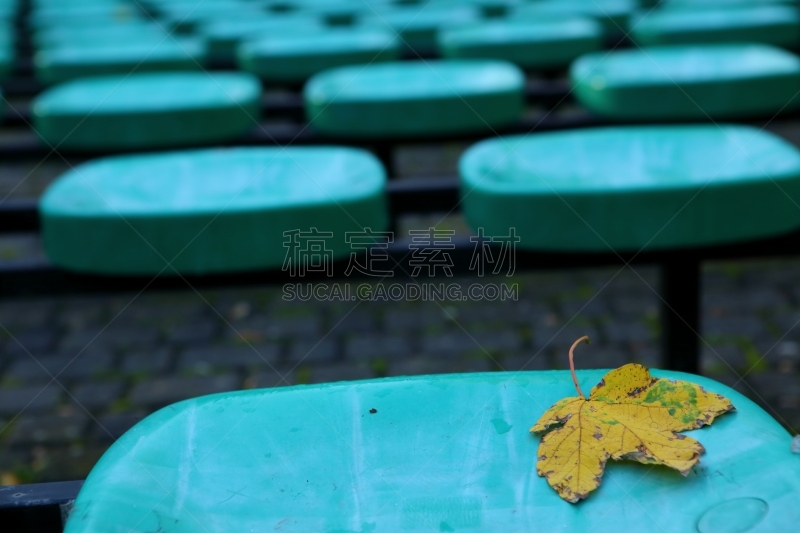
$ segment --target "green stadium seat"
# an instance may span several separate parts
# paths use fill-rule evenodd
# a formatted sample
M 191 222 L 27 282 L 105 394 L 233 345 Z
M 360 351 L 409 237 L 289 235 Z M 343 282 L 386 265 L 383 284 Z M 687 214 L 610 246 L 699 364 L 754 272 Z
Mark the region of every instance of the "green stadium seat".
M 142 20 L 137 21 L 125 24 L 105 25 L 87 25 L 44 28 L 32 34 L 31 39 L 37 49 L 42 49 L 72 45 L 81 45 L 85 46 L 100 43 L 116 43 L 120 44 L 155 39 L 159 41 L 169 35 L 155 23 Z
M 245 41 L 274 36 L 278 37 L 282 35 L 311 36 L 325 29 L 325 25 L 320 18 L 301 14 L 290 13 L 281 15 L 213 20 L 208 21 L 200 26 L 196 33 L 204 38 L 208 44 L 210 56 L 216 59 L 232 61 L 236 60 L 238 46 Z
M 74 150 L 113 150 L 159 148 L 225 141 L 235 139 L 253 128 L 260 113 L 261 84 L 254 76 L 244 73 L 186 73 L 151 73 L 79 79 L 55 86 L 43 92 L 33 100 L 33 126 L 46 143 Z
M 67 5 L 49 7 L 35 10 L 29 14 L 28 23 L 31 28 L 37 29 L 49 27 L 112 24 L 118 23 L 122 24 L 142 19 L 143 15 L 134 3 L 122 3 L 110 4 L 87 5 L 79 7 L 71 7 Z
M 711 45 L 659 47 L 589 54 L 578 59 L 571 65 L 570 76 L 575 95 L 582 104 L 596 113 L 621 120 L 664 120 L 742 117 L 775 113 L 800 106 L 800 96 L 796 93 L 800 85 L 800 58 L 789 52 L 767 45 Z
M 332 232 L 321 253 L 330 252 L 330 259 L 347 258 L 352 251 L 344 232 L 361 231 L 366 227 L 382 232 L 389 222 L 384 197 L 386 174 L 379 161 L 367 151 L 335 147 L 293 147 L 284 149 L 271 147 L 202 150 L 134 156 L 115 156 L 86 163 L 66 173 L 49 187 L 40 203 L 44 247 L 52 263 L 70 270 L 117 275 L 174 274 L 167 261 L 181 274 L 200 274 L 281 268 L 287 255 L 287 234 L 290 230 Z
M 175 4 L 164 4 L 156 19 L 169 31 L 174 31 L 180 33 L 190 33 L 196 31 L 205 24 L 215 20 L 233 19 L 241 19 L 261 16 L 263 12 L 254 6 L 235 2 L 216 2 L 212 3 L 199 3 L 195 5 Z
M 532 19 L 538 21 L 546 20 L 550 18 L 565 18 L 586 17 L 593 18 L 602 23 L 606 35 L 611 35 L 615 36 L 623 33 L 627 30 L 629 18 L 639 6 L 637 0 L 540 0 L 536 2 L 524 3 L 513 9 L 508 16 L 512 18 L 519 18 Z
M 308 35 L 301 34 L 264 37 L 258 40 L 243 43 L 238 50 L 238 64 L 240 69 L 256 74 L 264 81 L 296 83 L 304 81 L 313 75 L 326 69 L 346 65 L 387 61 L 399 59 L 400 49 L 400 40 L 393 31 L 374 28 L 350 28 L 346 29 L 321 31 Z
M 501 20 L 445 29 L 438 34 L 438 48 L 443 57 L 453 59 L 500 59 L 510 61 L 525 69 L 550 68 L 564 67 L 577 57 L 601 49 L 603 44 L 603 29 L 599 23 L 591 19 L 572 19 L 566 18 L 543 21 L 513 19 L 509 20 Z
M 522 116 L 524 101 L 524 74 L 514 64 L 499 61 L 475 60 L 471 61 L 398 62 L 342 67 L 322 72 L 311 78 L 306 84 L 303 91 L 306 113 L 313 126 L 326 133 L 339 136 L 362 137 L 422 136 L 469 131 L 486 131 L 513 123 Z
M 718 245 L 776 236 L 800 228 L 800 151 L 787 142 L 767 132 L 744 126 L 695 125 L 691 126 L 634 126 L 590 129 L 500 138 L 480 142 L 468 150 L 459 162 L 463 212 L 471 228 L 484 228 L 487 235 L 509 235 L 509 228 L 515 228 L 521 249 L 573 251 L 632 251 Z
M 631 38 L 641 46 L 704 43 L 730 43 L 753 42 L 792 47 L 800 46 L 800 12 L 797 7 L 781 5 L 756 5 L 752 7 L 730 8 L 682 9 L 670 9 L 652 12 L 640 17 L 634 17 L 631 22 Z
M 388 28 L 394 31 L 400 36 L 404 46 L 412 56 L 429 54 L 437 51 L 437 32 L 441 29 L 451 26 L 460 25 L 480 20 L 480 10 L 471 5 L 444 6 L 432 5 L 428 6 L 424 5 L 384 9 L 363 17 L 362 24 L 380 28 Z
M 552 371 L 422 376 L 229 392 L 196 398 L 171 405 L 145 418 L 113 444 L 88 475 L 65 525 L 65 533 L 128 531 L 186 532 L 190 531 L 409 532 L 515 532 L 672 533 L 789 532 L 800 522 L 800 460 L 790 451 L 791 435 L 765 411 L 743 395 L 709 378 L 677 372 L 653 370 L 654 376 L 689 381 L 729 398 L 737 409 L 702 428 L 684 433 L 700 441 L 706 451 L 687 477 L 671 469 L 625 461 L 608 461 L 602 485 L 580 504 L 567 504 L 536 472 L 539 439 L 528 431 L 549 405 L 576 393 L 568 371 Z M 606 370 L 579 371 L 580 384 L 585 390 L 600 381 Z M 262 361 L 254 349 L 254 364 Z
M 159 37 L 145 38 L 124 42 L 115 38 L 110 42 L 97 41 L 93 43 L 71 44 L 50 47 L 36 53 L 33 61 L 36 77 L 45 84 L 52 84 L 89 76 L 124 74 L 136 72 L 175 71 L 200 70 L 206 62 L 206 44 L 199 39 L 174 38 L 165 34 Z
M 324 23 L 330 26 L 350 26 L 354 24 L 359 20 L 362 15 L 374 13 L 374 9 L 369 2 L 362 0 L 293 0 L 296 9 L 302 13 L 319 17 Z
M 659 5 L 659 9 L 663 9 L 684 8 L 693 9 L 705 7 L 742 7 L 740 6 L 751 7 L 761 5 L 787 5 L 798 6 L 797 0 L 662 0 Z
M 15 42 L 12 30 L 9 26 L 4 27 L 0 23 L 0 81 L 2 81 L 7 75 L 11 73 L 16 55 L 15 52 Z

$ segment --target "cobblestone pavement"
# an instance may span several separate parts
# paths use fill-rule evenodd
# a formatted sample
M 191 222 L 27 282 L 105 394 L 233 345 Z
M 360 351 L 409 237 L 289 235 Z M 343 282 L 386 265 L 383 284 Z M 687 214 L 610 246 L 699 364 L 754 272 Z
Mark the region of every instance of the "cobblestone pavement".
M 587 333 L 594 343 L 582 349 L 576 361 L 581 368 L 612 367 L 634 361 L 657 367 L 658 325 L 657 270 L 641 267 L 637 273 L 612 269 L 517 275 L 512 281 L 520 285 L 518 302 L 399 303 L 373 302 L 359 304 L 284 302 L 280 287 L 201 291 L 202 298 L 191 290 L 93 297 L 0 301 L 0 428 L 0 482 L 11 483 L 82 478 L 114 439 L 151 411 L 184 398 L 230 390 L 411 374 L 565 368 L 567 345 Z M 749 395 L 789 428 L 800 427 L 800 326 L 800 260 L 706 265 L 703 280 L 703 372 Z M 475 279 L 459 279 L 466 285 Z

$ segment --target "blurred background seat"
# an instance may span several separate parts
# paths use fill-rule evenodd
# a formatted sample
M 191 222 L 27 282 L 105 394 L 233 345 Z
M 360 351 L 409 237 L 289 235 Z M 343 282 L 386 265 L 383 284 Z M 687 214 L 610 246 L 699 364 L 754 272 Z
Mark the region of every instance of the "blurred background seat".
M 260 115 L 260 83 L 252 75 L 241 73 L 153 73 L 79 79 L 56 86 L 41 93 L 33 102 L 33 126 L 46 143 L 73 150 L 114 150 L 158 148 L 225 141 L 237 138 L 255 126 Z
M 731 45 L 657 47 L 594 53 L 578 58 L 571 66 L 570 77 L 576 98 L 586 107 L 599 114 L 621 120 L 652 120 L 741 118 L 761 114 L 771 114 L 800 105 L 797 89 L 800 85 L 800 58 L 790 52 L 766 45 Z
M 177 71 L 200 71 L 206 62 L 206 46 L 201 40 L 182 38 L 177 39 L 164 35 L 146 35 L 139 38 L 109 36 L 107 42 L 95 37 L 92 42 L 72 43 L 53 45 L 36 53 L 34 60 L 34 68 L 36 77 L 45 84 L 52 84 L 79 78 L 102 75 L 125 74 L 138 72 Z
M 338 136 L 363 136 L 432 135 L 465 131 L 486 131 L 515 122 L 521 116 L 523 105 L 524 76 L 521 70 L 508 62 L 492 61 L 459 61 L 400 62 L 342 67 L 317 74 L 308 81 L 303 91 L 306 114 L 312 125 L 322 131 Z
M 602 128 L 499 138 L 480 142 L 465 153 L 459 163 L 464 214 L 472 229 L 483 228 L 488 235 L 504 235 L 513 227 L 520 236 L 519 246 L 527 249 L 577 251 L 633 251 L 696 247 L 747 241 L 778 235 L 800 228 L 800 211 L 792 199 L 800 197 L 800 150 L 780 138 L 755 128 L 740 126 L 695 125 L 691 126 L 646 126 Z
M 763 43 L 792 48 L 800 47 L 800 14 L 796 6 L 775 4 L 771 5 L 754 4 L 750 6 L 719 8 L 700 8 L 696 7 L 674 8 L 663 8 L 657 11 L 652 11 L 631 19 L 631 38 L 641 46 L 650 46 L 692 43 L 741 43 L 746 42 Z
M 603 35 L 601 25 L 593 19 L 567 18 L 541 21 L 522 19 L 510 19 L 506 21 L 487 21 L 475 24 L 445 28 L 438 33 L 438 49 L 442 57 L 456 59 L 500 59 L 512 62 L 525 69 L 539 69 L 562 68 L 568 66 L 570 62 L 581 55 L 599 50 L 603 45 Z
M 313 75 L 329 68 L 355 64 L 369 64 L 399 59 L 400 41 L 391 30 L 367 27 L 348 29 L 328 29 L 308 35 L 299 34 L 267 35 L 254 40 L 249 40 L 241 44 L 238 51 L 238 64 L 241 69 L 255 74 L 266 82 L 301 83 Z
M 202 274 L 280 268 L 287 254 L 285 243 L 292 230 L 314 228 L 333 233 L 333 238 L 324 240 L 333 258 L 348 257 L 352 248 L 345 241 L 345 231 L 361 231 L 365 226 L 383 232 L 388 223 L 384 194 L 386 174 L 379 161 L 367 152 L 348 148 L 300 147 L 296 148 L 248 148 L 180 152 L 139 156 L 118 156 L 94 161 L 77 167 L 56 180 L 44 196 L 41 207 L 44 243 L 51 261 L 70 270 L 108 274 Z

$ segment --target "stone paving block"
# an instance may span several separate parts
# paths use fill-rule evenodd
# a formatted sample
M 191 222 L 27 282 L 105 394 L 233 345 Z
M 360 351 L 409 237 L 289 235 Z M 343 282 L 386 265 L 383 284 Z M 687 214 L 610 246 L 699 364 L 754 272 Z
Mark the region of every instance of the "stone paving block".
M 748 313 L 759 309 L 777 309 L 786 307 L 789 303 L 789 296 L 782 291 L 774 287 L 752 287 L 745 290 L 722 292 L 706 292 L 702 297 L 702 310 L 714 316 L 725 316 Z
M 499 361 L 503 371 L 521 371 L 544 370 L 551 368 L 548 354 L 543 352 L 537 353 L 533 352 L 522 354 L 515 354 L 510 356 L 504 357 Z
M 103 298 L 93 298 L 71 298 L 64 301 L 62 311 L 56 314 L 55 321 L 56 325 L 68 333 L 86 330 L 96 329 L 108 323 L 111 317 L 108 317 Z
M 10 417 L 15 416 L 24 410 L 24 413 L 28 413 L 53 412 L 58 404 L 62 390 L 60 386 L 55 383 L 42 386 L 33 386 L 18 388 L 0 388 L 0 415 Z
M 734 345 L 710 345 L 701 348 L 701 367 L 704 372 L 714 373 L 718 373 L 722 371 L 728 371 L 731 367 L 737 371 L 740 371 L 748 366 L 747 359 L 744 352 L 741 347 Z
M 593 339 L 599 339 L 597 329 L 593 326 L 588 326 L 573 324 L 569 324 L 565 326 L 545 325 L 540 325 L 534 329 L 533 338 L 533 346 L 536 351 L 546 348 L 564 352 L 564 356 L 568 355 L 566 349 L 568 349 L 574 341 L 583 336 L 586 335 Z
M 458 360 L 451 363 L 441 360 L 432 360 L 428 358 L 412 358 L 404 360 L 390 363 L 387 375 L 394 376 L 436 374 L 450 373 L 477 372 L 491 371 L 493 368 L 491 362 L 487 359 Z
M 209 319 L 176 326 L 167 332 L 168 340 L 170 343 L 178 345 L 201 345 L 209 342 L 218 334 L 219 328 L 219 321 Z
M 461 331 L 426 337 L 422 339 L 422 352 L 434 357 L 458 357 L 468 353 L 481 355 L 490 354 L 497 351 L 508 352 L 519 350 L 521 346 L 521 340 L 517 332 L 508 330 L 494 333 L 488 332 L 476 332 L 472 333 Z
M 612 321 L 603 327 L 606 339 L 612 343 L 646 343 L 654 340 L 648 327 L 644 324 L 640 322 L 624 322 Z
M 762 399 L 773 406 L 781 395 L 796 395 L 800 394 L 800 380 L 797 375 L 791 374 L 783 374 L 772 371 L 753 373 L 748 374 L 745 378 Z
M 24 382 L 46 382 L 55 376 L 61 382 L 73 379 L 83 379 L 100 376 L 111 369 L 113 362 L 113 356 L 105 351 L 104 353 L 84 353 L 76 357 L 64 356 L 51 356 L 32 359 L 28 357 L 17 361 L 5 372 L 5 377 Z
M 57 300 L 49 298 L 37 299 L 9 300 L 0 303 L 0 324 L 13 333 L 20 331 L 47 328 L 52 321 L 52 317 L 57 304 Z
M 363 334 L 377 330 L 377 317 L 374 313 L 370 314 L 364 312 L 354 311 L 349 314 L 344 313 L 331 316 L 328 325 L 330 330 L 338 335 L 352 333 Z
M 136 406 L 149 406 L 153 407 L 167 405 L 185 399 L 221 392 L 237 390 L 241 387 L 241 381 L 235 374 L 224 375 L 191 377 L 176 377 L 162 378 L 144 381 L 135 384 L 129 396 L 132 404 Z
M 348 364 L 346 365 L 335 365 L 315 366 L 310 369 L 310 383 L 324 383 L 345 381 L 362 380 L 376 377 L 374 372 L 369 366 Z
M 319 316 L 282 318 L 278 317 L 270 317 L 263 315 L 256 315 L 235 324 L 235 331 L 229 328 L 225 328 L 225 336 L 234 339 L 238 339 L 240 334 L 244 335 L 251 333 L 259 335 L 263 339 L 309 338 L 319 336 L 322 329 L 322 323 Z
M 156 375 L 164 373 L 170 368 L 171 360 L 171 351 L 165 347 L 145 351 L 141 350 L 133 351 L 125 355 L 122 360 L 121 371 L 126 374 L 137 374 Z
M 9 441 L 12 446 L 18 446 L 36 444 L 55 444 L 71 442 L 81 437 L 89 421 L 89 416 L 82 414 L 73 414 L 68 416 L 52 415 L 39 416 L 29 415 L 20 416 L 13 424 Z
M 243 388 L 251 389 L 287 386 L 296 384 L 296 374 L 295 370 L 278 369 L 278 372 L 260 372 L 249 377 L 245 380 Z
M 103 415 L 98 418 L 96 422 L 92 421 L 90 425 L 92 428 L 91 434 L 99 441 L 107 441 L 116 440 L 147 415 L 143 412 L 136 413 L 120 413 Z
M 216 370 L 224 369 L 258 367 L 267 367 L 277 364 L 279 356 L 279 346 L 275 344 L 262 344 L 250 346 L 233 346 L 227 345 L 199 347 L 186 350 L 178 359 L 178 371 L 191 371 L 201 374 L 209 374 Z
M 432 358 L 455 358 L 472 351 L 481 351 L 481 345 L 469 335 L 466 332 L 456 332 L 424 337 L 421 341 L 421 351 Z
M 89 383 L 77 385 L 72 391 L 72 396 L 69 400 L 90 411 L 95 411 L 105 409 L 122 395 L 124 388 L 124 384 L 118 380 L 113 382 Z
M 43 354 L 51 352 L 57 341 L 58 336 L 55 331 L 43 328 L 32 330 L 26 330 L 16 333 L 12 333 L 13 337 L 7 339 L 4 348 L 3 353 L 12 356 L 17 356 L 22 357 L 30 354 L 38 357 Z
M 645 346 L 643 347 L 638 347 L 630 352 L 631 360 L 627 362 L 639 363 L 649 368 L 661 368 L 663 367 L 661 354 L 658 348 Z
M 800 311 L 792 311 L 794 312 L 783 313 L 775 317 L 776 325 L 778 329 L 778 334 L 788 340 L 800 340 Z
M 613 295 L 610 299 L 610 315 L 615 319 L 620 319 L 624 320 L 632 318 L 638 318 L 650 314 L 657 314 L 659 311 L 659 302 L 655 295 L 642 293 L 634 295 L 625 294 L 617 296 Z
M 347 341 L 344 348 L 346 360 L 360 361 L 379 358 L 388 359 L 394 359 L 408 357 L 412 352 L 411 338 L 395 335 L 388 336 L 373 335 L 369 336 L 359 336 Z
M 590 345 L 583 347 L 579 354 L 580 359 L 579 368 L 594 368 L 613 369 L 632 362 L 632 358 L 626 350 L 614 347 L 600 346 L 594 348 Z M 556 357 L 555 366 L 562 368 L 568 368 L 568 354 L 564 353 L 561 357 Z
M 552 308 L 544 303 L 524 302 L 504 302 L 500 303 L 480 303 L 458 308 L 457 321 L 469 330 L 473 327 L 480 328 L 484 323 L 526 325 L 536 317 L 540 317 L 553 312 Z
M 701 328 L 703 337 L 716 336 L 721 336 L 744 337 L 753 340 L 757 338 L 765 336 L 766 332 L 763 322 L 756 316 L 749 315 L 747 316 L 731 316 L 723 318 L 709 318 L 702 321 Z
M 89 351 L 110 351 L 112 348 L 108 341 L 111 337 L 100 327 L 88 330 L 74 331 L 67 334 L 59 340 L 57 351 L 60 355 L 72 357 L 79 353 Z
M 293 364 L 303 363 L 308 364 L 322 363 L 335 361 L 339 356 L 339 347 L 333 340 L 309 341 L 302 340 L 294 343 L 289 353 L 289 361 Z
M 438 307 L 434 308 L 429 305 L 424 306 L 412 309 L 404 308 L 388 308 L 384 316 L 384 327 L 385 331 L 390 332 L 404 333 L 412 330 L 416 330 L 440 326 L 444 325 L 449 319 L 444 310 Z
M 567 320 L 576 317 L 591 317 L 607 316 L 611 314 L 610 308 L 607 302 L 600 296 L 593 297 L 593 293 L 589 298 L 569 300 L 561 302 L 560 306 L 561 315 Z

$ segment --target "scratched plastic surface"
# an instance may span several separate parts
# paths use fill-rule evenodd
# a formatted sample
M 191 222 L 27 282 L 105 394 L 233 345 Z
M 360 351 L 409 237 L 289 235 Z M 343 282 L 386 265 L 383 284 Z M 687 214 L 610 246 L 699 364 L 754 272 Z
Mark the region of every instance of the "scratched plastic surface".
M 427 376 L 235 392 L 203 397 L 172 405 L 141 421 L 110 448 L 89 475 L 66 525 L 65 533 L 262 531 L 336 533 L 461 531 L 600 532 L 728 533 L 794 531 L 800 518 L 800 456 L 790 453 L 790 435 L 763 410 L 738 393 L 708 378 L 657 370 L 655 376 L 694 381 L 709 390 L 729 396 L 738 411 L 719 418 L 712 426 L 685 433 L 699 439 L 708 451 L 687 478 L 669 469 L 626 462 L 609 462 L 601 487 L 586 500 L 575 505 L 562 501 L 534 470 L 539 439 L 527 431 L 545 409 L 561 398 L 576 394 L 568 372 L 562 371 Z M 599 381 L 605 370 L 580 371 L 581 388 L 588 390 Z

